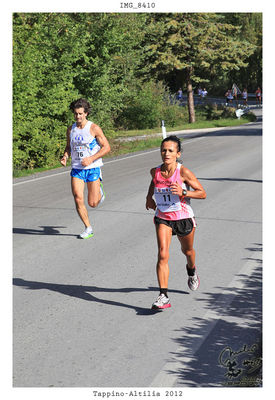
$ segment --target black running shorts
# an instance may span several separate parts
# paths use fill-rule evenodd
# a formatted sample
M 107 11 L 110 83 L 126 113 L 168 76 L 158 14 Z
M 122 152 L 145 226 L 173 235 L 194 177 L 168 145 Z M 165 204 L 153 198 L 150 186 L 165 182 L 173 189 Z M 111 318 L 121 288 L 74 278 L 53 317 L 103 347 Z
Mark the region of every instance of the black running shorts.
M 194 222 L 194 218 L 190 218 L 173 221 L 171 220 L 166 220 L 155 216 L 154 219 L 154 223 L 157 224 L 155 225 L 164 224 L 168 226 L 172 229 L 172 235 L 176 235 L 182 237 L 186 236 L 192 232 L 194 226 L 196 226 Z

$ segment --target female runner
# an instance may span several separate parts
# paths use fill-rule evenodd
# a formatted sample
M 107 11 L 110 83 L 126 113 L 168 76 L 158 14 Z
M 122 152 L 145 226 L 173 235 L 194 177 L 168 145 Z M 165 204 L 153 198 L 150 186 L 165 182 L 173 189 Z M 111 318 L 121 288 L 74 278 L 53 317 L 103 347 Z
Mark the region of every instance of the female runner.
M 162 141 L 160 150 L 163 163 L 150 171 L 152 178 L 149 188 L 146 200 L 146 210 L 151 209 L 156 210 L 154 219 L 156 230 L 158 249 L 157 276 L 160 289 L 160 294 L 152 306 L 153 309 L 162 309 L 171 307 L 170 301 L 167 293 L 168 289 L 169 268 L 168 264 L 169 256 L 169 251 L 172 235 L 176 235 L 181 245 L 181 249 L 186 257 L 187 263 L 186 267 L 188 275 L 188 285 L 191 290 L 197 290 L 200 282 L 195 265 L 195 251 L 193 247 L 194 236 L 196 224 L 193 211 L 190 205 L 190 199 L 206 199 L 206 192 L 194 174 L 188 169 L 177 161 L 181 154 L 181 144 L 179 138 L 175 136 L 169 136 Z

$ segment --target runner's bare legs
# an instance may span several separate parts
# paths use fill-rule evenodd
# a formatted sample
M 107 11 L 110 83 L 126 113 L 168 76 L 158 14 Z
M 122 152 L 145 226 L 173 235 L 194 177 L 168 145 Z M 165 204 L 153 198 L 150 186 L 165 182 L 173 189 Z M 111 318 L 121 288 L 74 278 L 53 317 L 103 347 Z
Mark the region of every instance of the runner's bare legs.
M 98 181 L 87 182 L 88 194 L 88 202 L 89 206 L 93 208 L 97 207 L 101 199 L 100 183 L 100 179 L 96 180 Z
M 172 235 L 172 229 L 164 224 L 156 224 L 156 229 L 158 245 L 158 252 L 157 271 L 157 275 L 160 288 L 168 288 L 169 270 L 168 259 L 169 261 L 169 249 L 171 241 Z
M 184 254 L 185 254 L 187 262 L 188 267 L 191 269 L 195 267 L 195 251 L 193 247 L 194 238 L 195 230 L 195 226 L 192 231 L 189 235 L 182 237 L 178 236 L 178 240 L 180 241 L 181 245 L 181 249 Z
M 75 203 L 78 214 L 84 224 L 86 228 L 91 226 L 86 205 L 85 207 L 84 194 L 85 183 L 83 180 L 73 177 L 72 176 L 71 181 L 72 191 L 74 198 Z M 90 207 L 95 208 L 99 203 L 101 199 L 100 184 L 99 178 L 97 181 L 87 183 L 88 193 L 88 203 Z

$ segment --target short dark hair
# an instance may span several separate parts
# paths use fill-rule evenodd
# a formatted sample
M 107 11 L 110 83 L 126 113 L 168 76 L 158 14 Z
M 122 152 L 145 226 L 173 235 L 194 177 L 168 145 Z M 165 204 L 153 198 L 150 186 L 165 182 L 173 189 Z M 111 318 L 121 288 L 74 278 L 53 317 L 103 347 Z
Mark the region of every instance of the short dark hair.
M 91 111 L 91 106 L 89 102 L 85 99 L 83 98 L 81 98 L 74 101 L 70 104 L 70 108 L 73 113 L 75 111 L 73 110 L 80 108 L 84 108 L 84 112 L 87 113 L 88 116 Z
M 176 136 L 174 135 L 170 135 L 172 136 L 169 136 L 162 140 L 160 148 L 162 149 L 163 142 L 164 143 L 168 141 L 172 141 L 176 143 L 177 143 L 178 148 L 178 152 L 182 151 L 181 150 L 181 143 L 180 139 Z

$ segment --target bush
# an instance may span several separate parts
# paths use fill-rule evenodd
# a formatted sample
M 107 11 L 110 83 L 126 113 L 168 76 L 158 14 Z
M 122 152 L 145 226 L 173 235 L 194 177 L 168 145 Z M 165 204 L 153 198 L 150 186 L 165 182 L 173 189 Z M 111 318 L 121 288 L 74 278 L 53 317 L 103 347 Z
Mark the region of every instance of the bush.
M 234 118 L 236 117 L 235 110 L 236 112 L 235 108 L 231 107 L 228 107 L 224 106 L 223 109 L 222 114 L 222 118 Z
M 161 83 L 147 82 L 135 93 L 131 92 L 126 100 L 127 103 L 116 119 L 116 126 L 122 129 L 128 130 L 139 129 L 148 129 L 162 126 L 160 121 L 166 118 L 164 111 L 166 110 L 165 93 L 165 88 Z M 170 119 L 172 122 L 175 118 L 175 111 L 170 111 Z
M 116 124 L 123 128 L 127 130 L 134 129 L 141 129 L 152 128 L 160 124 L 160 114 L 161 104 L 160 100 L 159 95 L 152 91 L 153 84 L 149 83 L 144 85 L 139 91 L 130 95 L 128 99 L 126 99 L 127 103 L 116 120 Z
M 173 127 L 184 123 L 187 122 L 188 115 L 188 111 L 184 107 L 180 107 L 177 105 L 164 105 L 162 108 L 162 118 L 165 122 L 165 125 L 168 126 Z
M 203 105 L 205 106 L 200 106 L 196 108 L 196 112 L 197 116 L 200 115 L 207 120 L 218 120 L 222 118 L 235 118 L 235 108 L 231 107 L 227 107 L 227 106 L 208 103 L 209 104 Z
M 218 108 L 217 104 L 212 104 L 208 103 L 210 104 L 205 105 L 205 109 L 206 117 L 207 120 L 217 120 L 221 118 L 222 110 Z
M 66 140 L 66 128 L 56 122 L 56 120 L 54 123 L 48 118 L 39 117 L 32 121 L 25 121 L 18 127 L 14 126 L 13 145 L 13 157 L 14 169 L 20 170 L 23 169 L 32 169 L 38 167 L 54 166 L 65 148 Z

